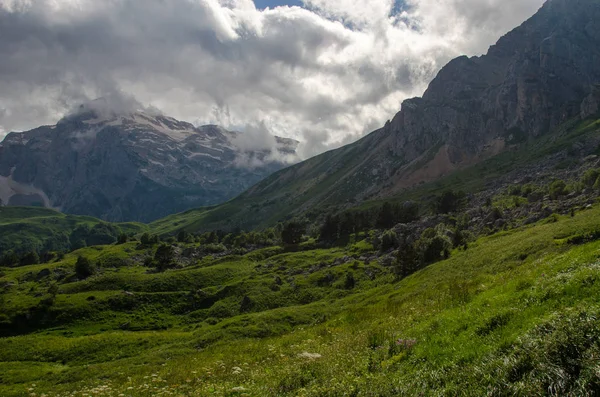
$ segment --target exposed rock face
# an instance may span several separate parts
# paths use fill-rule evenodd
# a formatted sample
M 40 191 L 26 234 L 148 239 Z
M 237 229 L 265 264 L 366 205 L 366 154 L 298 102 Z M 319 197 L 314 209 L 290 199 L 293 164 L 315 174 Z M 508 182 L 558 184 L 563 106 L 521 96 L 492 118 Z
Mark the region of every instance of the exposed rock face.
M 481 57 L 459 57 L 448 63 L 430 84 L 423 97 L 405 100 L 399 113 L 381 129 L 353 144 L 328 154 L 317 161 L 327 174 L 339 172 L 340 168 L 348 167 L 348 172 L 334 180 L 339 189 L 332 188 L 327 194 L 337 201 L 340 195 L 360 200 L 366 197 L 384 196 L 425 181 L 433 180 L 458 168 L 470 165 L 499 153 L 507 147 L 550 133 L 559 125 L 575 117 L 587 117 L 597 114 L 600 98 L 600 4 L 597 0 L 549 0 L 536 14 L 522 25 L 504 36 Z M 305 162 L 277 176 L 311 168 Z
M 581 111 L 580 118 L 584 119 L 595 116 L 598 116 L 600 113 L 600 85 L 595 85 L 592 90 L 592 91 L 586 98 L 582 103 L 581 107 Z
M 411 162 L 436 143 L 450 144 L 451 159 L 455 164 L 470 159 L 482 153 L 494 139 L 504 139 L 508 144 L 550 132 L 560 124 L 582 113 L 589 116 L 597 105 L 597 96 L 590 97 L 600 79 L 600 2 L 593 0 L 549 0 L 539 12 L 520 27 L 507 34 L 491 47 L 487 55 L 473 58 L 459 57 L 444 67 L 432 82 L 422 98 L 409 100 L 404 103 L 401 111 L 386 128 L 386 132 L 395 135 L 394 152 Z M 584 99 L 587 103 L 582 110 Z
M 217 204 L 233 197 L 295 158 L 296 141 L 273 137 L 273 148 L 262 151 L 245 152 L 236 145 L 238 134 L 213 125 L 198 127 L 167 117 L 140 113 L 103 116 L 84 109 L 80 114 L 63 119 L 56 126 L 46 126 L 22 133 L 10 133 L 0 145 L 0 199 L 4 205 L 42 205 L 54 207 L 68 213 L 90 215 L 112 221 L 149 221 L 194 207 Z
M 431 83 L 422 98 L 407 99 L 402 105 L 401 111 L 382 128 L 352 144 L 316 157 L 276 173 L 250 189 L 233 204 L 237 209 L 244 205 L 244 200 L 253 203 L 263 201 L 262 213 L 255 210 L 251 213 L 240 210 L 236 217 L 250 224 L 261 222 L 277 208 L 280 214 L 298 213 L 326 205 L 352 204 L 367 199 L 385 198 L 423 182 L 428 182 L 493 156 L 513 146 L 560 131 L 556 127 L 568 120 L 590 117 L 597 113 L 599 103 L 598 88 L 600 81 L 600 3 L 596 0 L 548 0 L 535 16 L 503 37 L 481 57 L 459 57 L 448 63 Z

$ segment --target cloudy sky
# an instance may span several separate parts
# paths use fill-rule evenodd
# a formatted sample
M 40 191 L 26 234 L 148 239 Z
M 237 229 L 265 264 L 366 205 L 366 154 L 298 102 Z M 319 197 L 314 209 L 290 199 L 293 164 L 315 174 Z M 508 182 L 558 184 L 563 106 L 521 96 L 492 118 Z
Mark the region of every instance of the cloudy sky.
M 480 55 L 503 34 L 531 16 L 542 5 L 543 0 L 258 0 L 30 0 L 0 0 L 0 140 L 6 132 L 30 129 L 43 124 L 52 124 L 78 104 L 100 97 L 132 97 L 144 106 L 153 106 L 170 116 L 197 124 L 216 124 L 250 133 L 266 129 L 274 134 L 295 138 L 303 142 L 302 155 L 306 157 L 348 143 L 381 126 L 397 112 L 403 99 L 422 94 L 428 82 L 447 61 L 460 54 Z

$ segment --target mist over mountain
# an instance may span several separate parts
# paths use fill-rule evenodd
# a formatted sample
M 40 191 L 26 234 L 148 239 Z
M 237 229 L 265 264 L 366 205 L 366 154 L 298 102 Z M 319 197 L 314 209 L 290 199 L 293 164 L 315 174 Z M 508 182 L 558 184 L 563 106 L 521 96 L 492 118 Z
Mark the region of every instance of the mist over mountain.
M 3 205 L 41 205 L 74 214 L 89 215 L 112 221 L 149 221 L 194 207 L 217 204 L 230 199 L 271 173 L 297 160 L 296 152 L 297 142 L 291 139 L 269 136 L 251 146 L 244 141 L 244 134 L 230 131 L 214 125 L 197 127 L 161 114 L 157 110 L 143 108 L 133 100 L 111 97 L 94 101 L 78 107 L 55 125 L 42 127 L 26 132 L 9 134 L 0 145 L 0 200 Z

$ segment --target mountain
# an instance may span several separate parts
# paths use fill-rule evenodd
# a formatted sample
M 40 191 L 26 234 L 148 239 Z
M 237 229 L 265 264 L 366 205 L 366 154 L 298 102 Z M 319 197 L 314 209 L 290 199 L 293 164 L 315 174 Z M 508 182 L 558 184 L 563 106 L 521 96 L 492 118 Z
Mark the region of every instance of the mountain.
M 112 221 L 149 221 L 194 207 L 218 204 L 235 196 L 268 175 L 295 160 L 296 141 L 269 136 L 268 146 L 261 150 L 245 150 L 241 133 L 232 132 L 214 125 L 198 127 L 169 117 L 143 112 L 121 114 L 105 110 L 107 104 L 101 100 L 80 107 L 76 113 L 61 120 L 54 126 L 45 126 L 21 133 L 11 133 L 0 144 L 0 201 L 6 205 L 41 205 L 72 214 L 93 216 Z
M 470 58 L 463 56 L 450 61 L 430 84 L 423 97 L 405 100 L 397 114 L 381 128 L 355 143 L 326 153 L 278 172 L 254 186 L 235 200 L 213 209 L 202 209 L 178 218 L 165 219 L 160 226 L 167 230 L 177 221 L 184 220 L 189 230 L 233 226 L 250 227 L 268 223 L 329 205 L 353 205 L 368 199 L 377 199 L 395 196 L 414 187 L 479 163 L 501 153 L 530 144 L 534 150 L 540 140 L 553 141 L 564 128 L 565 123 L 593 117 L 600 109 L 600 4 L 597 0 L 548 0 L 533 17 L 503 37 L 484 56 Z M 226 214 L 228 223 L 222 221 Z

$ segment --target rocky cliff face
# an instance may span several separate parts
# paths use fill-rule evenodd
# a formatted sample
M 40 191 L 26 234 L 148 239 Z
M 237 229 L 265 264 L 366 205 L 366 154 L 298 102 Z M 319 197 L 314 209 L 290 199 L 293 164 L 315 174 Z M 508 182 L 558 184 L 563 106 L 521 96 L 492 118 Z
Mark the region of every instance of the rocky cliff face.
M 521 26 L 506 34 L 481 57 L 460 57 L 453 60 L 440 71 L 421 98 L 412 98 L 404 102 L 399 113 L 383 127 L 355 143 L 321 155 L 276 173 L 252 188 L 235 201 L 235 208 L 243 208 L 244 202 L 263 202 L 261 213 L 254 208 L 252 214 L 241 209 L 234 217 L 249 223 L 264 222 L 265 216 L 275 214 L 279 217 L 295 213 L 301 213 L 323 205 L 351 205 L 362 200 L 388 197 L 424 182 L 428 182 L 474 164 L 529 141 L 559 133 L 557 127 L 568 120 L 600 116 L 600 4 L 599 0 L 548 0 L 538 12 Z
M 317 160 L 324 175 L 319 175 L 319 180 L 327 179 L 327 175 L 339 173 L 332 185 L 324 194 L 331 202 L 343 198 L 360 199 L 389 195 L 422 182 L 430 181 L 459 168 L 468 166 L 497 154 L 508 147 L 551 133 L 561 124 L 576 117 L 590 117 L 598 113 L 600 100 L 600 3 L 596 0 L 548 0 L 535 16 L 503 37 L 483 56 L 469 58 L 465 56 L 454 59 L 442 69 L 421 98 L 412 98 L 404 102 L 399 113 L 383 127 L 356 143 L 278 174 L 283 179 L 286 174 L 312 168 L 307 165 Z M 268 185 L 262 184 L 252 190 L 260 193 Z M 346 168 L 346 172 L 339 176 L 340 168 Z M 308 177 L 315 183 L 315 179 L 308 173 Z
M 232 198 L 266 176 L 295 160 L 296 141 L 273 137 L 272 147 L 248 152 L 237 145 L 239 134 L 213 125 L 198 127 L 171 118 L 141 112 L 122 115 L 112 113 L 102 115 L 90 108 L 83 107 L 78 114 L 65 118 L 54 126 L 45 126 L 27 132 L 9 134 L 0 145 L 0 200 L 3 205 L 42 205 L 59 209 L 68 213 L 90 215 L 112 221 L 149 221 L 194 207 L 218 204 Z
M 450 162 L 457 164 L 485 152 L 487 146 L 498 140 L 509 144 L 548 133 L 567 120 L 581 114 L 583 102 L 594 92 L 600 77 L 600 3 L 594 0 L 549 0 L 538 13 L 518 28 L 504 36 L 482 57 L 459 57 L 444 67 L 433 81 L 421 99 L 413 99 L 404 103 L 401 111 L 386 128 L 386 133 L 395 135 L 394 152 L 409 161 L 413 160 L 435 143 L 449 144 Z M 591 101 L 583 112 L 586 117 L 594 109 Z

